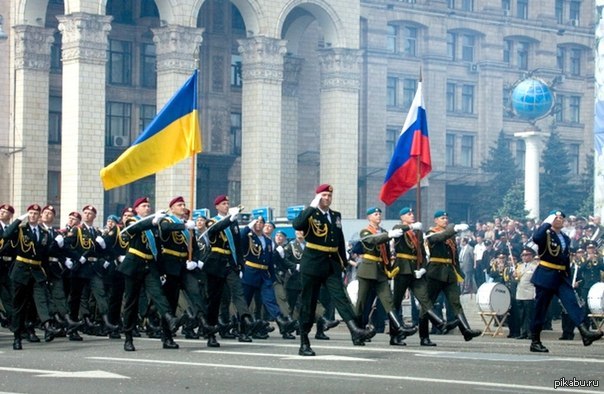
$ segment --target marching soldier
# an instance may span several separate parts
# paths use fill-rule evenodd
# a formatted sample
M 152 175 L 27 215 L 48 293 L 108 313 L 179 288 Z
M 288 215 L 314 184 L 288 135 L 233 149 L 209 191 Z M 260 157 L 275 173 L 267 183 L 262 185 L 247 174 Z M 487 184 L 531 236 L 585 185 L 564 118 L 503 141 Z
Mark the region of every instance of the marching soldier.
M 10 246 L 10 242 L 4 242 L 4 240 L 0 239 L 0 300 L 4 308 L 4 315 L 0 316 L 0 320 L 3 326 L 9 325 L 13 315 L 12 297 L 13 299 L 11 284 L 9 278 L 9 273 L 13 263 L 14 257 L 14 248 Z M 0 207 L 0 237 L 9 225 L 14 214 L 14 208 L 9 204 L 2 204 Z
M 327 289 L 333 300 L 336 308 L 346 323 L 351 333 L 353 343 L 360 344 L 376 335 L 374 329 L 361 329 L 357 325 L 355 312 L 345 292 L 341 276 L 346 259 L 346 246 L 342 229 L 340 213 L 330 209 L 333 189 L 331 185 L 324 184 L 317 187 L 315 197 L 311 203 L 292 223 L 293 228 L 304 232 L 306 243 L 301 262 L 301 275 L 302 286 L 300 320 L 301 344 L 298 355 L 307 356 L 314 356 L 315 352 L 311 349 L 308 335 L 314 321 L 317 302 L 321 285 L 325 284 Z

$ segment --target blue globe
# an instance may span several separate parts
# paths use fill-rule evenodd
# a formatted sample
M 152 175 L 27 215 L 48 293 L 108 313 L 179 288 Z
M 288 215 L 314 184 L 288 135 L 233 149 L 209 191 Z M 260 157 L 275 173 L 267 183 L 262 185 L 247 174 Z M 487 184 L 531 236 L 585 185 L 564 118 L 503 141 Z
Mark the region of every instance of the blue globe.
M 535 120 L 545 116 L 550 112 L 554 103 L 554 96 L 549 86 L 542 80 L 534 78 L 529 78 L 518 83 L 512 92 L 511 103 L 512 101 L 512 109 L 517 117 L 527 120 Z

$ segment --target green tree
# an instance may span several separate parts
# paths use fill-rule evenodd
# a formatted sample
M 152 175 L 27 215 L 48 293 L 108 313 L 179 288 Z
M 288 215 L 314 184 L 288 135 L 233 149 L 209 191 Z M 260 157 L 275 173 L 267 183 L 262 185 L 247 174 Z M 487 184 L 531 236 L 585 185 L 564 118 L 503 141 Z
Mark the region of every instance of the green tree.
M 489 181 L 478 188 L 478 204 L 476 204 L 476 213 L 478 217 L 488 216 L 493 217 L 503 205 L 504 196 L 508 193 L 519 177 L 519 171 L 505 135 L 502 129 L 499 134 L 495 145 L 490 148 L 487 158 L 481 163 L 481 168 L 488 176 Z
M 578 197 L 579 201 L 583 200 L 581 204 L 578 211 L 578 215 L 585 217 L 588 217 L 589 215 L 593 215 L 594 211 L 594 156 L 589 154 L 586 158 L 586 166 L 584 174 L 582 177 L 581 185 L 578 191 Z
M 553 209 L 561 209 L 568 212 L 575 212 L 578 208 L 578 204 L 574 203 L 572 188 L 568 185 L 571 179 L 569 157 L 566 149 L 558 134 L 554 129 L 551 133 L 547 141 L 541 157 L 541 164 L 542 172 L 540 176 L 540 216 L 545 218 L 547 212 Z
M 511 187 L 504 197 L 502 207 L 498 211 L 498 216 L 503 217 L 508 217 L 519 220 L 523 219 L 527 216 L 528 212 L 525 208 L 524 187 L 523 182 L 517 182 Z

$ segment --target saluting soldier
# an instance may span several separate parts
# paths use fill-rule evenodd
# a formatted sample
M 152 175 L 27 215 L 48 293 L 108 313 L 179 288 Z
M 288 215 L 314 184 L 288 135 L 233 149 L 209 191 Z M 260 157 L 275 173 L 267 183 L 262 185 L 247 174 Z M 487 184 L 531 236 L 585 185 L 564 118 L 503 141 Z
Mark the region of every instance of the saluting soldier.
M 449 303 L 458 322 L 458 326 L 465 340 L 469 341 L 482 333 L 478 330 L 471 330 L 460 301 L 460 289 L 458 284 L 463 281 L 458 259 L 457 246 L 455 240 L 456 233 L 468 230 L 468 224 L 450 224 L 448 213 L 442 210 L 437 210 L 434 215 L 434 226 L 428 230 L 425 237 L 430 256 L 426 274 L 430 298 L 434 303 L 442 290 Z
M 42 267 L 42 262 L 48 257 L 48 253 L 53 241 L 46 229 L 38 225 L 41 209 L 38 204 L 32 204 L 27 209 L 27 213 L 19 217 L 5 229 L 2 238 L 5 242 L 11 242 L 15 247 L 15 261 L 11 269 L 10 278 L 13 284 L 13 300 L 14 314 L 11 327 L 14 334 L 13 350 L 22 350 L 21 335 L 25 329 L 25 321 L 27 313 L 27 305 L 29 300 L 32 296 L 40 319 L 43 323 L 45 330 L 45 341 L 50 342 L 59 331 L 53 327 L 48 302 L 48 291 L 46 287 L 46 275 Z
M 314 356 L 315 352 L 311 349 L 308 335 L 313 325 L 321 285 L 325 284 L 328 291 L 332 298 L 336 308 L 346 323 L 351 333 L 354 344 L 361 344 L 375 335 L 375 329 L 361 329 L 357 325 L 354 309 L 345 291 L 341 275 L 345 267 L 346 255 L 346 245 L 343 233 L 340 213 L 330 209 L 333 189 L 330 184 L 323 184 L 316 188 L 316 196 L 308 207 L 295 218 L 292 224 L 293 228 L 304 232 L 306 243 L 301 262 L 301 278 L 302 284 L 300 322 L 301 344 L 298 355 L 307 356 Z
M 553 210 L 543 222 L 533 235 L 533 240 L 538 247 L 540 262 L 531 279 L 536 288 L 535 311 L 531 326 L 531 339 L 530 352 L 546 352 L 550 351 L 541 343 L 540 336 L 549 306 L 554 295 L 557 295 L 573 323 L 578 327 L 584 345 L 588 346 L 602 337 L 602 332 L 591 332 L 585 322 L 586 314 L 579 305 L 572 284 L 572 279 L 570 263 L 570 238 L 561 231 L 564 225 L 565 214 L 559 210 Z

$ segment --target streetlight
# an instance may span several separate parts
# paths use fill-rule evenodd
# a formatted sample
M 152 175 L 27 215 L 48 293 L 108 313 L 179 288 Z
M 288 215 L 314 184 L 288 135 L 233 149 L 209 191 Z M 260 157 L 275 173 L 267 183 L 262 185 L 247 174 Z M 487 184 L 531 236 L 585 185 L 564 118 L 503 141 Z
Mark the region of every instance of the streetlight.
M 4 32 L 2 28 L 3 22 L 3 17 L 4 16 L 0 15 L 0 40 L 6 40 L 8 38 L 8 34 Z

